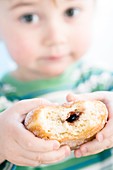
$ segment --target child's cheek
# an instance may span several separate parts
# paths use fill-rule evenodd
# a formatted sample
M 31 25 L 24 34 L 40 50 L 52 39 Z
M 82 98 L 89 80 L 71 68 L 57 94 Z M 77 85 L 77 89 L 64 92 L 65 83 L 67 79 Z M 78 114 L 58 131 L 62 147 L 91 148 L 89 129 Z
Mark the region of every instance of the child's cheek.
M 81 58 L 84 54 L 85 56 L 85 54 L 89 49 L 91 45 L 92 41 L 92 34 L 90 33 L 85 32 L 85 33 L 78 34 L 75 39 L 73 39 L 71 44 L 72 44 L 73 53 L 75 54 L 76 58 L 77 59 Z
M 35 48 L 34 50 L 35 46 L 34 47 L 30 40 L 29 42 L 28 40 L 23 38 L 21 40 L 21 37 L 16 37 L 11 40 L 13 41 L 8 41 L 6 45 L 9 52 L 13 60 L 16 61 L 17 64 L 22 65 L 26 64 L 27 61 L 28 63 L 32 61 L 30 60 L 33 60 L 33 56 L 35 56 Z

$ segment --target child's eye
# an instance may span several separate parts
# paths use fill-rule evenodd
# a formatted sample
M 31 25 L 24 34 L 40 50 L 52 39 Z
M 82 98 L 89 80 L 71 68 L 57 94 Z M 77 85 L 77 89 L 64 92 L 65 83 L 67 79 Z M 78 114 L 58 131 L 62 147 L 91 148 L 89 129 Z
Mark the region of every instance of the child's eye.
M 35 14 L 27 14 L 21 17 L 21 21 L 25 23 L 30 23 L 28 24 L 33 23 L 38 23 L 39 21 L 39 16 Z
M 69 17 L 73 17 L 79 14 L 80 10 L 79 8 L 70 8 L 65 11 L 65 16 Z

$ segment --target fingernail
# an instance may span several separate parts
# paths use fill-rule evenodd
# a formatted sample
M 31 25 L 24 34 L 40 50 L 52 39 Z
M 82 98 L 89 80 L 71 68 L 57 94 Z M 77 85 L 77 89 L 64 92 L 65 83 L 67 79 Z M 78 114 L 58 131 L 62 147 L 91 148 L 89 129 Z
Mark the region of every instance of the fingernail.
M 87 147 L 82 147 L 81 150 L 83 154 L 87 153 L 88 151 Z
M 104 135 L 100 134 L 98 136 L 98 141 L 101 142 L 103 141 L 103 136 Z
M 55 150 L 56 150 L 60 147 L 60 143 L 56 141 L 55 143 L 54 141 L 53 148 Z
M 81 152 L 79 151 L 76 152 L 76 157 L 79 158 L 82 156 Z
M 66 147 L 65 152 L 65 156 L 69 156 L 70 154 L 70 148 L 68 147 Z

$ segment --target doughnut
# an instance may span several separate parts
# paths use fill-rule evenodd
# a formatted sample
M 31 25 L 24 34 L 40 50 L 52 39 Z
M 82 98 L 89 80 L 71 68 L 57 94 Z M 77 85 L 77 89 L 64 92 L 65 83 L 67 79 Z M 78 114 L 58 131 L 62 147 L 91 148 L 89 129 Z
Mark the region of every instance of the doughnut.
M 28 113 L 25 119 L 24 124 L 27 130 L 28 130 L 38 137 L 47 140 L 56 140 L 60 142 L 61 146 L 64 145 L 69 145 L 72 150 L 75 149 L 79 148 L 81 144 L 85 143 L 94 139 L 96 134 L 100 131 L 101 131 L 107 122 L 108 115 L 108 111 L 106 106 L 103 102 L 94 100 L 96 101 L 79 101 L 67 104 L 68 105 L 42 105 L 38 107 L 34 110 Z

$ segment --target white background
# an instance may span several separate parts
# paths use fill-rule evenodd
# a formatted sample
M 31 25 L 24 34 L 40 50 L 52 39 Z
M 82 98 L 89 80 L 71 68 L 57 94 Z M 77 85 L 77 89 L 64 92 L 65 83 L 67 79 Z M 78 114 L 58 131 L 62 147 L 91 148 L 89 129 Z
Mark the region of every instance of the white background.
M 109 69 L 113 70 L 113 35 L 113 0 L 95 0 L 98 2 L 97 5 L 96 15 L 95 19 L 94 28 L 94 38 L 92 47 L 90 51 L 88 59 L 89 59 L 89 62 L 93 62 L 93 63 L 98 65 L 102 67 L 105 67 Z
M 87 55 L 87 61 L 92 64 L 92 63 L 100 66 L 103 67 L 113 70 L 113 31 L 113 0 L 94 0 L 97 1 L 97 6 L 95 16 L 94 29 L 93 40 L 93 44 L 88 54 Z M 0 44 L 0 76 L 6 71 L 15 67 L 15 65 L 11 60 L 3 44 L 1 42 Z

